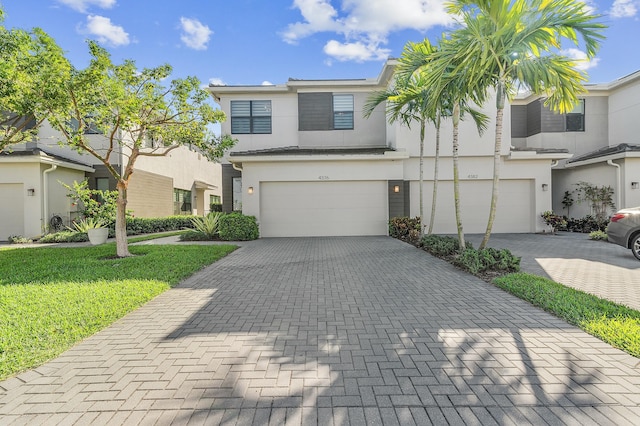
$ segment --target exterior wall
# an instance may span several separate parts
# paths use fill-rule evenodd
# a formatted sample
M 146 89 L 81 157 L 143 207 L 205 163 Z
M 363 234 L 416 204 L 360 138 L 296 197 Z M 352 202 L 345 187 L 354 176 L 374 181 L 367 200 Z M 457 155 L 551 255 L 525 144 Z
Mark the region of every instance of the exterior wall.
M 562 201 L 565 191 L 573 192 L 576 188 L 577 182 L 587 182 L 594 185 L 601 186 L 610 186 L 615 189 L 617 188 L 616 177 L 616 168 L 608 165 L 604 162 L 591 165 L 573 168 L 561 169 L 553 171 L 554 188 L 553 199 L 553 210 L 556 214 L 567 215 L 571 217 L 578 218 L 592 214 L 591 208 L 588 202 L 578 203 L 575 194 L 573 197 L 576 201 L 571 208 L 569 212 L 563 207 Z M 620 207 L 616 203 L 616 208 Z M 614 194 L 614 201 L 616 199 Z
M 496 112 L 493 99 L 486 102 L 487 107 L 483 111 L 489 118 L 486 131 L 480 136 L 475 123 L 468 115 L 461 120 L 459 127 L 459 156 L 493 156 L 495 143 Z M 410 128 L 400 123 L 395 124 L 396 129 L 394 137 L 396 149 L 408 152 L 410 156 L 415 157 L 419 156 L 419 144 L 420 140 L 419 123 L 414 121 Z M 452 156 L 452 145 L 453 125 L 451 119 L 446 119 L 441 122 L 440 137 L 440 155 L 445 156 Z M 505 156 L 509 154 L 511 142 L 510 138 L 511 132 L 511 108 L 504 108 L 501 154 Z M 426 127 L 424 145 L 424 157 L 435 157 L 435 149 L 436 131 L 433 124 L 428 123 Z
M 219 103 L 221 109 L 227 113 L 227 120 L 221 123 L 221 133 L 230 135 L 239 141 L 229 152 L 234 152 L 258 150 L 286 146 L 298 146 L 297 139 L 298 130 L 297 114 L 298 108 L 296 93 L 273 93 L 265 94 L 261 93 L 259 94 L 236 94 L 222 97 Z M 231 134 L 230 100 L 271 100 L 272 108 L 272 134 Z
M 173 215 L 173 195 L 174 181 L 169 177 L 160 175 L 141 170 L 136 170 L 131 177 L 127 192 L 127 210 L 131 210 L 134 217 L 163 217 Z
M 410 182 L 399 180 L 390 180 L 388 183 L 388 205 L 389 211 L 388 215 L 389 219 L 395 217 L 404 217 L 410 215 Z M 398 192 L 394 189 L 397 188 Z
M 539 216 L 542 212 L 551 209 L 551 190 L 543 191 L 542 184 L 551 185 L 551 174 L 550 170 L 551 160 L 541 159 L 537 160 L 505 160 L 501 165 L 501 184 L 505 181 L 518 182 L 520 194 L 516 193 L 501 192 L 496 220 L 494 224 L 494 232 L 539 232 L 548 229 Z M 489 212 L 492 185 L 493 159 L 489 157 L 466 157 L 459 159 L 459 173 L 461 185 L 461 197 L 464 231 L 468 233 L 484 233 Z M 453 166 L 451 157 L 440 158 L 436 222 L 435 233 L 456 233 L 455 212 L 453 204 Z M 419 216 L 419 161 L 415 157 L 405 162 L 405 179 L 411 181 L 411 216 Z M 425 216 L 430 217 L 432 199 L 434 158 L 425 158 L 424 173 L 423 199 Z M 520 207 L 514 204 L 526 202 L 531 208 L 530 218 L 522 218 L 521 224 L 517 228 L 501 229 L 500 216 L 510 220 L 511 209 Z M 464 223 L 464 215 L 474 215 Z M 517 201 L 513 200 L 514 195 L 524 197 Z
M 71 201 L 67 196 L 67 190 L 58 182 L 63 182 L 70 185 L 75 181 L 81 181 L 84 177 L 84 172 L 59 167 L 55 170 L 46 174 L 42 173 L 52 167 L 29 159 L 33 161 L 0 162 L 0 189 L 4 194 L 12 194 L 8 199 L 2 199 L 3 204 L 9 204 L 17 207 L 11 209 L 11 214 L 21 212 L 22 218 L 2 218 L 12 225 L 1 228 L 0 240 L 6 240 L 9 235 L 21 235 L 25 237 L 32 238 L 42 235 L 47 229 L 50 217 L 54 214 L 59 215 L 68 226 L 72 210 Z M 34 190 L 34 195 L 30 196 L 27 192 L 30 188 Z M 21 187 L 19 191 L 13 191 L 17 186 Z M 45 197 L 45 186 L 48 190 Z M 45 201 L 47 206 L 45 210 Z
M 242 173 L 238 170 L 234 169 L 231 164 L 222 164 L 222 193 L 223 213 L 231 213 L 233 210 L 234 201 L 233 198 L 233 178 L 242 177 Z
M 633 207 L 640 206 L 640 188 L 632 188 L 632 182 L 638 182 L 640 186 L 640 158 L 628 158 L 622 162 L 622 173 L 621 184 L 623 189 L 622 196 L 623 201 L 620 207 Z
M 354 95 L 354 130 L 348 130 L 304 131 L 299 131 L 297 137 L 298 142 L 297 145 L 301 148 L 343 148 L 366 147 L 382 147 L 387 146 L 386 135 L 386 128 L 383 105 L 377 107 L 369 119 L 363 118 L 363 108 L 371 92 L 357 92 L 352 90 L 336 91 L 335 90 L 330 93 L 337 94 L 341 93 Z
M 138 157 L 133 176 L 141 172 L 151 173 L 157 176 L 163 176 L 173 181 L 173 188 L 188 190 L 192 191 L 192 203 L 194 214 L 205 215 L 210 211 L 209 201 L 210 195 L 222 196 L 222 169 L 220 164 L 207 160 L 205 156 L 185 146 L 172 150 L 166 157 Z M 148 202 L 148 195 L 141 193 L 140 196 L 146 197 L 142 200 L 129 199 L 139 206 L 144 202 Z M 196 189 L 196 181 L 205 183 L 211 186 L 205 189 Z M 160 217 L 165 208 L 158 208 L 158 214 L 153 214 L 153 217 Z M 174 195 L 171 189 L 171 200 Z M 173 208 L 171 208 L 171 214 L 173 214 Z M 163 188 L 166 183 L 162 183 Z
M 607 96 L 585 96 L 585 132 L 564 132 L 564 124 L 565 116 L 551 112 L 547 107 L 541 106 L 540 111 L 532 116 L 532 111 L 537 111 L 536 105 L 542 105 L 541 101 L 536 100 L 527 105 L 527 138 L 521 138 L 522 123 L 518 123 L 516 132 L 512 141 L 512 145 L 520 147 L 551 149 L 567 149 L 576 156 L 591 152 L 607 145 L 609 128 L 609 102 Z M 517 119 L 523 119 L 519 112 Z M 523 105 L 516 105 L 521 109 Z
M 638 136 L 640 132 L 640 79 L 637 79 L 631 83 L 618 88 L 609 95 L 609 126 L 608 133 L 609 145 L 611 146 L 623 143 L 637 144 L 639 141 Z

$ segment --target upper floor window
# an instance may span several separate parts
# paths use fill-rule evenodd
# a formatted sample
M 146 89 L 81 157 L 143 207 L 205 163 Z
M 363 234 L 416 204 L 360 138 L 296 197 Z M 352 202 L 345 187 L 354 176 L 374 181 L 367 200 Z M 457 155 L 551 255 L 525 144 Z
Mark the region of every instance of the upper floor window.
M 272 112 L 271 105 L 271 101 L 267 100 L 259 101 L 231 101 L 231 134 L 270 134 L 272 129 L 271 122 L 271 116 Z
M 584 99 L 580 99 L 572 111 L 566 114 L 566 131 L 585 131 L 585 103 Z
M 345 129 L 349 130 L 354 128 L 354 104 L 353 95 L 343 94 L 333 94 L 333 128 L 337 130 L 341 130 Z
M 334 94 L 327 92 L 306 92 L 298 94 L 298 122 L 300 131 L 348 130 L 354 129 L 354 96 L 351 94 Z
M 83 134 L 101 134 L 100 130 L 97 127 L 91 120 L 91 117 L 88 117 L 83 120 L 84 129 Z M 76 131 L 79 130 L 80 124 L 77 119 L 72 117 L 69 122 L 72 129 Z

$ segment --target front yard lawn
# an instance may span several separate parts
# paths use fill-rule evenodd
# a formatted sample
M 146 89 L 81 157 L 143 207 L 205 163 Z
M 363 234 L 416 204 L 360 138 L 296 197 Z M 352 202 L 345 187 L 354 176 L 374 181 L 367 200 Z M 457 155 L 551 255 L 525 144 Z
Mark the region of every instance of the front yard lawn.
M 131 246 L 130 251 L 135 256 L 128 258 L 115 258 L 115 244 L 92 247 L 64 248 L 29 248 L 0 251 L 0 380 L 39 365 L 57 356 L 81 340 L 99 331 L 199 270 L 232 252 L 237 247 L 230 245 L 156 245 Z

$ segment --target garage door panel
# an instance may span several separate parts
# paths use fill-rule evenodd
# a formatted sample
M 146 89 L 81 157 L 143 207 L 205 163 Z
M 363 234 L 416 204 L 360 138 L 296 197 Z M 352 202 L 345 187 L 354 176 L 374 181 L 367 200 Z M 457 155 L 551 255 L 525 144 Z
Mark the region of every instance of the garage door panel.
M 261 235 L 265 237 L 284 236 L 342 236 L 365 235 L 385 235 L 387 227 L 387 202 L 386 181 L 369 182 L 345 181 L 347 182 L 266 182 L 261 184 L 260 215 Z
M 16 235 L 24 235 L 25 230 L 24 225 L 24 204 L 23 200 L 24 188 L 24 184 L 0 184 L 0 200 L 4 200 L 0 205 L 0 235 L 0 241 L 7 241 L 9 236 Z

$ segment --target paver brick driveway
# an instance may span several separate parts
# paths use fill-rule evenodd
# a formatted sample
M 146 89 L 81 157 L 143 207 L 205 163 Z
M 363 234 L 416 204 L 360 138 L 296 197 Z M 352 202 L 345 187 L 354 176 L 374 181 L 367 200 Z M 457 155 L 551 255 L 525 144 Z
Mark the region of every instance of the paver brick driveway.
M 637 360 L 543 312 L 408 245 L 386 237 L 355 238 L 265 239 L 248 244 L 42 367 L 0 383 L 0 423 L 7 424 L 292 424 L 637 424 L 640 417 L 640 371 Z

